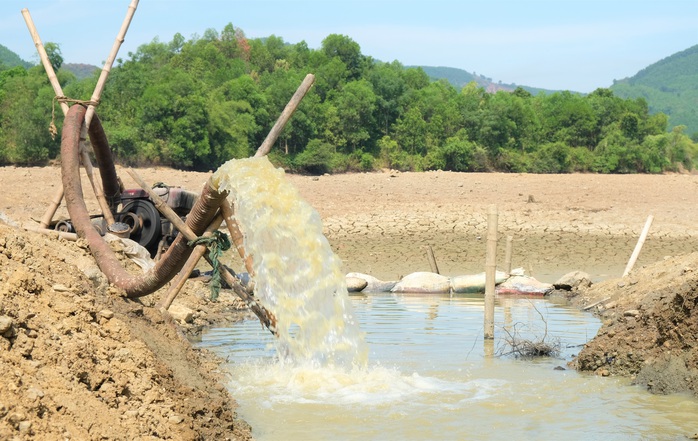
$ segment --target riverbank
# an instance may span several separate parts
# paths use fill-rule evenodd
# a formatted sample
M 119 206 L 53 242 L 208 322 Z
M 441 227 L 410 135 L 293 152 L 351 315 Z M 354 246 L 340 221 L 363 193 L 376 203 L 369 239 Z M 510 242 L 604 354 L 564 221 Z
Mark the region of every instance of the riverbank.
M 486 215 L 489 205 L 498 205 L 500 235 L 514 237 L 513 264 L 542 281 L 551 282 L 572 269 L 589 272 L 596 285 L 572 300 L 583 306 L 613 296 L 598 312 L 608 322 L 590 347 L 589 365 L 598 375 L 641 375 L 613 367 L 614 360 L 635 358 L 634 341 L 650 336 L 666 352 L 682 356 L 697 346 L 684 332 L 698 335 L 695 329 L 672 328 L 654 308 L 665 308 L 663 301 L 695 322 L 690 293 L 695 291 L 692 276 L 698 268 L 683 256 L 698 249 L 697 175 L 521 175 L 517 174 L 405 173 L 390 172 L 314 177 L 289 175 L 289 180 L 322 217 L 328 239 L 347 272 L 360 272 L 391 281 L 411 272 L 430 270 L 425 247 L 433 248 L 441 273 L 455 276 L 484 270 Z M 186 308 L 182 325 L 162 318 L 152 306 L 164 293 L 160 291 L 139 301 L 126 301 L 104 281 L 83 243 L 64 242 L 0 225 L 0 315 L 8 326 L 3 333 L 2 367 L 7 374 L 0 381 L 0 437 L 140 439 L 250 439 L 249 427 L 235 417 L 235 402 L 222 385 L 225 381 L 217 366 L 218 361 L 205 351 L 194 350 L 186 339 L 210 323 L 240 318 L 239 303 L 225 291 L 217 304 L 207 301 L 207 286 L 200 281 L 190 282 L 176 303 Z M 60 183 L 59 167 L 20 168 L 0 167 L 0 220 L 8 224 L 40 220 Z M 211 174 L 153 168 L 137 170 L 148 183 L 162 182 L 198 191 Z M 635 270 L 628 279 L 619 279 L 649 213 L 655 219 Z M 117 169 L 127 188 L 137 188 L 122 169 Z M 99 211 L 90 193 L 86 198 L 89 211 Z M 620 345 L 618 322 L 628 329 Z M 654 326 L 656 333 L 636 334 L 647 326 Z M 695 359 L 688 357 L 683 365 L 695 366 Z M 657 377 L 647 370 L 647 385 Z M 653 391 L 673 391 L 652 384 Z M 56 215 L 68 217 L 64 206 Z M 680 366 L 671 356 L 664 361 Z M 678 289 L 669 281 L 682 281 Z

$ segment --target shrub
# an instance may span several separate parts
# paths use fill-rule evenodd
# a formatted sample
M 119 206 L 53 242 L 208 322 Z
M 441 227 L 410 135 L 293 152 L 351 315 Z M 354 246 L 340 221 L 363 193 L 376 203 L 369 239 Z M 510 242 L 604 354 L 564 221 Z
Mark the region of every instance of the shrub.
M 301 172 L 317 175 L 332 172 L 332 163 L 334 155 L 334 147 L 328 143 L 317 139 L 312 139 L 307 145 L 303 152 L 296 156 L 294 162 L 296 168 Z

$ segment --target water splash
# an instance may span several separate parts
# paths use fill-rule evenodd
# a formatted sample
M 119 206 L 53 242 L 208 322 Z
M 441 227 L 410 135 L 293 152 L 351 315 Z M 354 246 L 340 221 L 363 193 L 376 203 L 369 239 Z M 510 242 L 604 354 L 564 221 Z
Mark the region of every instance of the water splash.
M 266 157 L 230 160 L 215 172 L 211 180 L 221 190 L 229 190 L 234 201 L 235 217 L 244 235 L 246 252 L 252 255 L 255 275 L 255 295 L 266 308 L 273 312 L 277 319 L 277 348 L 284 361 L 307 362 L 321 366 L 336 366 L 353 367 L 366 365 L 368 351 L 352 311 L 347 292 L 345 277 L 340 271 L 340 260 L 334 253 L 322 231 L 320 214 L 301 198 L 296 188 L 286 182 L 284 170 L 274 168 Z

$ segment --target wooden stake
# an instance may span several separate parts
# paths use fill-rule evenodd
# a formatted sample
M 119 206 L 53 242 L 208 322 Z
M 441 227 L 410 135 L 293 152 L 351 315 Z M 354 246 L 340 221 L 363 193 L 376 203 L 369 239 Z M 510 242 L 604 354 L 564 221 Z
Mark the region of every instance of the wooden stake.
M 633 267 L 639 255 L 648 234 L 650 228 L 653 221 L 653 215 L 649 215 L 647 219 L 644 227 L 639 238 L 635 248 L 631 256 L 623 274 L 623 277 L 625 277 L 629 274 Z
M 437 273 L 435 274 L 440 274 L 439 270 L 434 254 L 433 249 L 431 245 L 427 245 L 427 254 L 430 265 L 432 272 Z
M 494 339 L 494 305 L 495 289 L 496 267 L 496 257 L 498 213 L 496 205 L 490 205 L 488 212 L 488 225 L 487 242 L 486 265 L 485 271 L 486 275 L 485 292 L 484 339 Z

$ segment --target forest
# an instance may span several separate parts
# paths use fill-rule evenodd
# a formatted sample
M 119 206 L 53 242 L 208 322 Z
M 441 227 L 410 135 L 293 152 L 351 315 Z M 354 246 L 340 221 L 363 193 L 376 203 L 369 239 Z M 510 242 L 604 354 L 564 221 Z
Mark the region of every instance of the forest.
M 445 80 L 431 81 L 422 68 L 407 68 L 398 61 L 383 62 L 362 54 L 360 46 L 347 35 L 329 34 L 318 49 L 310 49 L 305 42 L 290 44 L 274 35 L 261 39 L 248 39 L 242 30 L 230 24 L 220 31 L 212 29 L 188 39 L 177 33 L 169 43 L 156 39 L 115 62 L 97 109 L 118 164 L 133 166 L 159 165 L 191 170 L 213 170 L 229 159 L 252 156 L 307 73 L 314 73 L 316 81 L 273 148 L 270 159 L 288 171 L 311 174 L 337 173 L 394 169 L 404 171 L 444 170 L 468 172 L 595 173 L 657 173 L 694 169 L 698 163 L 698 144 L 685 131 L 685 126 L 668 127 L 668 117 L 662 113 L 651 114 L 644 98 L 622 99 L 604 87 L 586 95 L 566 91 L 533 95 L 523 89 L 488 93 L 473 81 L 458 90 Z M 45 165 L 59 157 L 62 114 L 42 66 L 0 66 L 0 165 Z M 100 72 L 81 80 L 64 67 L 59 44 L 47 43 L 46 48 L 66 97 L 75 100 L 89 100 Z M 56 132 L 48 130 L 55 122 Z

